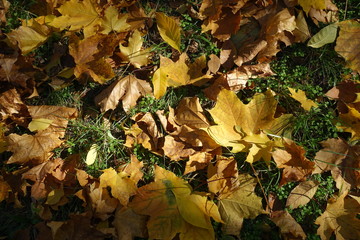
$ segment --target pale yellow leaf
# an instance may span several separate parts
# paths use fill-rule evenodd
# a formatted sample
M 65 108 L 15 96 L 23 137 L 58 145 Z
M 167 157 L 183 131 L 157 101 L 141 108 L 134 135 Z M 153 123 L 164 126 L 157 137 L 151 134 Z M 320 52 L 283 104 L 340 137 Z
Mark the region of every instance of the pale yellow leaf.
M 42 118 L 35 118 L 37 119 L 32 119 L 28 126 L 28 129 L 33 132 L 38 131 L 44 130 L 46 129 L 52 124 L 53 120 Z
M 288 88 L 291 94 L 291 97 L 297 101 L 301 103 L 301 105 L 306 111 L 310 111 L 311 107 L 317 108 L 318 106 L 318 104 L 311 100 L 307 98 L 304 91 L 300 90 L 300 89 L 296 91 L 295 89 L 288 87 L 290 88 Z
M 118 9 L 113 6 L 110 6 L 104 10 L 104 19 L 102 19 L 101 25 L 103 29 L 100 33 L 106 34 L 110 33 L 112 31 L 118 32 L 122 32 L 126 31 L 130 28 L 130 24 L 127 23 L 128 15 L 129 14 L 119 14 L 119 13 Z
M 148 50 L 142 50 L 143 40 L 140 31 L 136 30 L 135 30 L 131 37 L 129 38 L 128 42 L 128 46 L 126 47 L 120 44 L 119 46 L 121 51 L 121 56 L 126 59 L 125 60 L 130 62 L 134 67 L 139 68 L 148 64 L 148 60 L 149 52 Z
M 97 148 L 98 148 L 97 144 L 93 144 L 90 148 L 90 149 L 87 154 L 85 163 L 89 166 L 90 165 L 92 165 L 95 161 L 97 157 Z

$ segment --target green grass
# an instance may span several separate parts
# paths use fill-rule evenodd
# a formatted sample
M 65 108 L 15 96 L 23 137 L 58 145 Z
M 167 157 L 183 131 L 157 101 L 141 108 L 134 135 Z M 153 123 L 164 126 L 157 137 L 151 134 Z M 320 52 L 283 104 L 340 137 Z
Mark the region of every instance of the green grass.
M 105 87 L 95 83 L 81 84 L 77 82 L 70 82 L 68 86 L 56 91 L 44 83 L 39 86 L 40 97 L 26 100 L 27 105 L 52 105 L 72 107 L 79 110 L 79 118 L 69 122 L 64 144 L 55 150 L 55 156 L 65 158 L 73 154 L 80 154 L 82 161 L 82 167 L 90 174 L 97 177 L 101 174 L 101 170 L 128 162 L 132 153 L 145 164 L 143 170 L 144 176 L 139 185 L 145 185 L 153 180 L 155 164 L 163 167 L 188 180 L 195 191 L 207 191 L 206 169 L 182 176 L 186 161 L 171 161 L 166 157 L 155 154 L 137 143 L 132 149 L 124 147 L 125 139 L 124 129 L 134 123 L 131 119 L 133 115 L 143 112 L 155 113 L 163 109 L 166 116 L 170 107 L 175 108 L 183 97 L 199 97 L 202 106 L 207 109 L 213 108 L 213 102 L 206 98 L 202 91 L 204 87 L 185 86 L 177 88 L 169 88 L 162 98 L 156 99 L 151 96 L 141 97 L 134 108 L 127 115 L 120 106 L 111 112 L 101 114 L 93 99 Z M 250 100 L 255 93 L 264 91 L 269 88 L 276 92 L 276 97 L 284 111 L 295 115 L 288 127 L 291 138 L 305 149 L 307 158 L 313 160 L 316 153 L 321 147 L 319 142 L 331 138 L 341 137 L 348 138 L 349 134 L 340 132 L 336 127 L 337 115 L 335 102 L 325 97 L 324 93 L 343 80 L 344 75 L 349 74 L 350 70 L 343 67 L 344 62 L 334 50 L 334 44 L 330 44 L 318 49 L 309 48 L 304 44 L 296 44 L 282 49 L 270 66 L 276 75 L 265 78 L 252 79 L 255 88 L 240 91 L 239 96 L 245 102 Z M 156 10 L 178 18 L 182 29 L 181 51 L 186 51 L 192 61 L 200 55 L 220 54 L 216 43 L 208 33 L 201 33 L 201 21 L 167 6 L 168 1 L 140 1 L 146 13 L 150 13 L 155 5 Z M 284 205 L 289 194 L 298 184 L 290 182 L 279 188 L 282 170 L 272 161 L 268 167 L 262 160 L 253 164 L 255 174 L 246 160 L 246 153 L 234 154 L 224 148 L 224 156 L 234 156 L 238 163 L 239 171 L 258 175 L 261 184 L 256 187 L 256 194 L 263 198 L 273 192 Z M 309 203 L 296 209 L 286 209 L 304 229 L 309 239 L 320 239 L 316 234 L 318 226 L 314 224 L 315 219 L 325 210 L 327 201 L 336 191 L 333 178 L 327 173 L 314 175 L 308 178 L 318 181 L 320 185 L 315 195 Z M 41 220 L 38 215 L 39 211 L 29 197 L 22 198 L 24 208 L 17 209 L 5 201 L 0 203 L 1 217 L 0 236 L 12 236 L 18 230 L 34 225 Z M 279 230 L 267 215 L 261 215 L 254 219 L 246 219 L 240 234 L 240 239 L 281 239 Z M 145 37 L 145 45 L 152 48 L 152 65 L 159 64 L 159 55 L 170 57 L 175 54 L 169 45 L 162 41 L 154 23 Z M 8 23 L 1 31 L 8 32 L 20 25 L 19 18 L 28 19 L 36 16 L 28 10 L 34 1 L 13 0 L 8 16 Z M 77 197 L 70 197 L 68 203 L 53 212 L 53 221 L 62 221 L 68 219 L 69 214 L 83 212 L 82 202 Z M 304 90 L 308 97 L 319 104 L 318 108 L 305 111 L 296 100 L 289 97 L 288 87 Z M 33 53 L 38 66 L 46 64 L 51 56 L 52 45 L 60 40 L 60 36 L 54 35 L 49 41 Z M 355 0 L 336 2 L 340 10 L 340 18 L 359 18 L 360 4 Z M 85 162 L 87 153 L 95 143 L 98 155 L 94 164 L 87 166 Z M 221 224 L 213 222 L 217 238 L 223 240 L 238 239 L 232 236 L 222 235 Z M 0 166 L 7 171 L 17 169 L 17 165 L 5 165 L 2 160 Z M 197 10 L 201 1 L 186 1 Z M 27 131 L 20 127 L 13 131 L 20 133 Z M 125 67 L 120 70 L 125 73 L 132 70 Z M 1 156 L 5 160 L 9 156 L 5 153 Z M 315 32 L 320 28 L 312 27 Z

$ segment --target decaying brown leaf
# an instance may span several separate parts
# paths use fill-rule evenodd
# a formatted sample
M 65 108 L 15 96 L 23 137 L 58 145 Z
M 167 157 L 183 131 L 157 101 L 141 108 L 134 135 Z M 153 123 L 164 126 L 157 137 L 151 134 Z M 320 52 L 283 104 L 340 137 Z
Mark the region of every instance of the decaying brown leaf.
M 347 62 L 347 66 L 360 74 L 360 51 L 359 49 L 360 41 L 358 37 L 360 33 L 360 23 L 356 20 L 346 20 L 348 21 L 343 21 L 339 23 L 340 29 L 339 35 L 336 42 L 335 50 L 343 57 L 344 57 Z
M 127 112 L 136 105 L 136 101 L 137 101 L 139 97 L 153 94 L 149 83 L 144 80 L 139 79 L 134 76 L 130 75 L 123 78 L 117 80 L 95 97 L 96 104 L 100 105 L 102 113 L 108 110 L 114 110 L 119 103 L 119 101 L 123 101 L 122 102 L 123 109 Z
M 316 167 L 313 173 L 320 173 L 330 171 L 336 183 L 336 187 L 342 192 L 348 191 L 352 188 L 360 188 L 360 145 L 351 146 L 342 139 L 329 139 L 320 143 L 324 147 L 316 154 L 315 159 Z
M 301 226 L 296 221 L 287 211 L 283 210 L 281 211 L 276 211 L 271 213 L 271 219 L 280 229 L 281 233 L 285 240 L 286 239 L 300 239 L 304 240 L 306 239 L 306 235 Z
M 280 187 L 288 182 L 305 181 L 307 176 L 309 176 L 314 170 L 315 163 L 308 160 L 305 156 L 305 150 L 300 146 L 296 145 L 296 143 L 290 140 L 285 139 L 284 144 L 285 150 L 278 149 L 273 152 L 272 155 L 279 169 L 280 168 L 284 168 L 282 175 L 282 178 L 280 182 Z
M 313 181 L 304 181 L 306 182 L 302 182 L 291 191 L 288 198 L 287 197 L 286 206 L 291 208 L 294 209 L 302 205 L 304 205 L 308 203 L 312 198 L 315 194 L 318 188 L 319 184 Z

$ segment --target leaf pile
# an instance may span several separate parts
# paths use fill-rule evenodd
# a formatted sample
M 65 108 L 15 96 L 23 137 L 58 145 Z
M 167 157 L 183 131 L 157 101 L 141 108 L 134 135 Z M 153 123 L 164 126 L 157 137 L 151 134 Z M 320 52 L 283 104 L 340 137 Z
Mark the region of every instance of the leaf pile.
M 337 239 L 360 239 L 359 211 L 360 161 L 360 82 L 347 79 L 329 90 L 324 96 L 338 101 L 338 131 L 349 132 L 349 139 L 335 138 L 321 142 L 322 148 L 313 159 L 307 159 L 305 149 L 290 139 L 293 114 L 280 107 L 277 93 L 270 89 L 241 100 L 235 92 L 254 88 L 247 80 L 273 75 L 269 64 L 283 47 L 305 42 L 311 37 L 308 22 L 330 24 L 313 37 L 307 44 L 312 47 L 319 47 L 336 41 L 335 51 L 346 60 L 354 75 L 360 73 L 359 58 L 359 19 L 336 22 L 337 7 L 330 1 L 218 1 L 204 0 L 197 8 L 181 0 L 177 9 L 187 13 L 199 21 L 203 32 L 208 32 L 220 50 L 220 54 L 202 55 L 193 60 L 182 44 L 183 32 L 179 24 L 180 14 L 173 16 L 154 9 L 146 12 L 140 1 L 90 0 L 36 0 L 36 18 L 21 20 L 21 26 L 1 35 L 0 66 L 0 151 L 1 155 L 0 200 L 19 208 L 25 207 L 24 199 L 30 197 L 39 219 L 32 227 L 12 234 L 19 239 L 29 239 L 30 233 L 36 228 L 37 239 L 132 239 L 136 237 L 155 239 L 215 239 L 214 222 L 221 224 L 222 234 L 239 237 L 245 219 L 254 219 L 261 215 L 271 220 L 279 229 L 284 239 L 306 239 L 306 233 L 287 210 L 304 206 L 313 198 L 320 184 L 311 177 L 315 174 L 330 174 L 336 183 L 337 193 L 328 200 L 315 224 L 320 225 L 317 232 L 321 239 L 329 239 L 333 233 Z M 68 122 L 88 117 L 86 111 L 66 106 L 28 105 L 28 99 L 43 97 L 44 89 L 59 90 L 73 84 L 92 85 L 91 81 L 103 86 L 92 99 L 103 115 L 104 121 L 119 121 L 111 113 L 130 114 L 141 97 L 163 99 L 170 88 L 186 87 L 201 90 L 196 94 L 214 102 L 213 107 L 205 109 L 199 97 L 183 97 L 177 106 L 150 112 L 138 112 L 131 116 L 131 126 L 121 128 L 124 144 L 128 149 L 128 161 L 124 164 L 114 163 L 112 167 L 103 169 L 99 177 L 90 175 L 83 169 L 97 161 L 98 144 L 93 144 L 87 155 L 86 162 L 77 154 L 56 154 L 56 150 L 66 148 Z M 280 186 L 292 182 L 299 183 L 290 193 L 285 206 L 276 207 L 276 196 L 265 193 L 258 173 L 254 168 L 254 163 L 264 161 L 268 167 L 281 169 Z M 168 167 L 151 163 L 149 159 L 138 160 L 133 153 L 140 146 L 170 163 L 183 164 L 183 171 L 176 174 Z M 289 88 L 289 96 L 301 103 L 302 111 L 314 111 L 320 105 L 306 98 L 306 92 Z M 72 212 L 66 220 L 58 218 L 57 212 L 75 198 L 82 202 L 81 210 Z M 38 64 L 36 55 L 48 43 L 54 51 L 46 62 Z M 6 0 L 1 0 L 0 5 L 0 23 L 4 26 L 10 3 Z M 151 43 L 150 39 L 165 41 L 168 52 L 161 55 Z M 238 152 L 245 155 L 243 163 L 238 158 Z M 252 172 L 244 172 L 244 165 L 249 166 Z M 145 179 L 144 173 L 153 175 Z

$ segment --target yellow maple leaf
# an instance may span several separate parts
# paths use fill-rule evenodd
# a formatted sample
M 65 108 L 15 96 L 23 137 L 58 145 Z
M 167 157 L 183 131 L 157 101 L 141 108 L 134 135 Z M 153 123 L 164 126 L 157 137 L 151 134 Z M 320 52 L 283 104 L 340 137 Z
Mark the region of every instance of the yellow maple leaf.
M 130 24 L 127 23 L 128 15 L 129 14 L 119 14 L 118 10 L 114 6 L 110 6 L 104 10 L 104 17 L 101 21 L 101 26 L 102 28 L 101 33 L 106 34 L 110 33 L 112 31 L 118 32 L 122 32 L 126 31 L 130 28 Z
M 63 30 L 70 26 L 69 31 L 78 31 L 82 29 L 84 30 L 84 34 L 85 38 L 89 37 L 95 34 L 100 26 L 101 20 L 99 13 L 97 11 L 97 6 L 96 1 L 90 0 L 85 0 L 81 1 L 77 0 L 71 0 L 66 2 L 57 9 L 62 15 L 62 16 L 56 18 L 49 24 L 52 26 L 59 29 Z
M 17 43 L 23 54 L 27 54 L 35 49 L 46 41 L 51 34 L 51 30 L 45 24 L 41 24 L 40 19 L 44 19 L 44 17 L 40 17 L 36 19 L 30 19 L 22 24 L 23 25 L 7 34 L 8 38 L 12 41 Z
M 206 74 L 205 75 L 201 72 L 206 66 L 206 56 L 201 56 L 192 63 L 188 63 L 189 59 L 186 53 L 182 53 L 177 61 L 175 62 L 168 58 L 160 56 L 160 68 L 156 70 L 152 79 L 154 87 L 154 96 L 158 99 L 164 95 L 166 91 L 167 87 L 177 87 L 191 84 L 196 85 L 201 84 L 205 82 L 211 78 L 211 76 Z
M 297 101 L 301 103 L 301 105 L 306 111 L 310 111 L 311 107 L 317 108 L 318 106 L 318 104 L 311 100 L 307 98 L 304 91 L 300 90 L 295 91 L 295 89 L 288 87 L 290 88 L 288 88 L 291 94 L 291 97 Z
M 180 233 L 180 239 L 189 239 L 190 232 L 198 230 L 204 233 L 204 236 L 198 239 L 215 239 L 212 225 L 211 224 L 210 217 L 219 222 L 222 221 L 216 205 L 205 197 L 201 195 L 193 193 L 191 188 L 187 182 L 177 177 L 175 174 L 160 167 L 155 166 L 155 181 L 138 189 L 138 193 L 134 197 L 129 205 L 136 213 L 150 215 L 150 218 L 147 225 L 150 238 L 159 239 L 172 239 L 178 233 Z
M 141 49 L 143 44 L 143 39 L 140 32 L 141 31 L 135 30 L 132 35 L 129 39 L 128 42 L 128 46 L 119 45 L 120 49 L 120 55 L 124 60 L 130 62 L 134 67 L 139 68 L 148 64 L 149 50 L 147 49 Z
M 242 223 L 244 218 L 249 218 L 253 219 L 258 215 L 267 213 L 262 206 L 262 198 L 257 196 L 254 191 L 256 184 L 256 179 L 247 174 L 242 174 L 238 176 L 239 186 L 236 191 L 231 192 L 219 196 L 219 200 L 218 205 L 221 216 L 225 223 L 223 227 L 224 234 L 239 235 L 242 227 Z
M 100 186 L 98 187 L 110 187 L 111 189 L 111 193 L 114 197 L 118 199 L 122 205 L 127 206 L 130 196 L 134 195 L 136 192 L 137 188 L 136 184 L 132 178 L 129 174 L 125 172 L 121 172 L 117 173 L 113 168 L 110 168 L 103 170 L 103 174 L 100 177 Z
M 287 124 L 291 115 L 287 114 L 283 115 L 278 118 L 274 118 L 277 102 L 270 90 L 264 93 L 255 95 L 251 101 L 247 104 L 242 103 L 238 98 L 234 92 L 224 89 L 219 92 L 215 107 L 209 111 L 214 120 L 217 125 L 211 126 L 205 129 L 212 138 L 219 144 L 223 146 L 232 148 L 232 152 L 250 151 L 246 161 L 252 163 L 262 158 L 267 162 L 270 162 L 271 155 L 270 152 L 274 146 L 282 146 L 278 140 L 269 139 L 268 135 L 281 134 L 284 128 Z
M 178 23 L 171 17 L 167 16 L 163 13 L 157 12 L 156 15 L 157 26 L 160 33 L 160 35 L 164 40 L 166 42 L 172 47 L 179 51 L 180 53 L 180 27 Z

